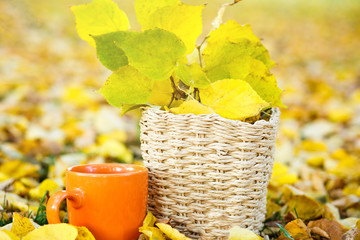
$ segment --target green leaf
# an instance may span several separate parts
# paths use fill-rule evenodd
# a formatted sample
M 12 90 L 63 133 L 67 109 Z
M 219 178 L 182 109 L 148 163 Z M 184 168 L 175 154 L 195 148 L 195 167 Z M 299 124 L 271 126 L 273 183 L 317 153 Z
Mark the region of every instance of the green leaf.
M 178 1 L 169 1 L 147 0 L 136 0 L 136 10 L 138 18 L 143 30 L 150 29 L 157 27 L 174 33 L 184 42 L 187 49 L 187 53 L 191 53 L 195 47 L 196 41 L 202 31 L 202 11 L 205 5 L 195 6 L 184 4 Z
M 91 46 L 95 47 L 95 41 L 90 35 L 96 36 L 112 32 L 120 31 L 129 29 L 129 22 L 127 17 L 125 13 L 121 10 L 118 7 L 115 3 L 110 0 L 95 0 L 90 3 L 77 6 L 72 6 L 71 9 L 75 15 L 77 32 L 82 39 L 88 42 Z
M 128 38 L 121 42 L 116 42 L 116 45 L 123 50 L 128 58 L 129 64 L 137 69 L 142 73 L 148 77 L 157 80 L 164 80 L 170 77 L 176 65 L 178 60 L 184 56 L 186 49 L 181 40 L 174 34 L 162 29 L 153 29 L 151 30 L 147 30 L 129 38 Z
M 123 66 L 128 65 L 128 61 L 127 57 L 122 49 L 118 48 L 115 44 L 115 42 L 119 42 L 123 41 L 128 38 L 133 36 L 139 32 L 122 31 L 118 31 L 97 36 L 93 36 L 96 43 L 96 48 L 97 56 L 101 63 L 110 70 L 114 71 Z
M 200 92 L 200 98 L 202 103 L 212 108 L 216 113 L 225 118 L 239 120 L 243 120 L 249 117 L 255 116 L 263 109 L 270 105 L 262 99 L 252 88 L 248 83 L 242 80 L 234 79 L 224 79 L 211 84 L 209 88 L 203 89 Z
M 104 86 L 100 89 L 100 93 L 105 97 L 108 103 L 116 107 L 121 107 L 125 104 L 142 104 L 147 102 L 151 94 L 152 84 L 153 86 L 153 81 L 142 74 L 137 70 L 130 66 L 124 66 L 120 68 L 109 77 Z
M 209 86 L 211 82 L 210 81 L 203 70 L 199 64 L 195 63 L 188 65 L 185 63 L 178 63 L 178 65 L 175 71 L 176 76 L 181 79 L 182 82 L 189 86 L 191 86 L 197 88 L 205 88 Z
M 275 63 L 271 60 L 267 49 L 262 45 L 260 41 L 253 33 L 249 25 L 242 26 L 234 21 L 230 20 L 226 24 L 222 24 L 219 28 L 211 32 L 207 40 L 207 45 L 203 52 L 203 56 L 205 63 L 205 71 L 210 71 L 220 65 L 229 64 L 235 59 L 247 56 L 257 59 L 263 62 L 269 70 Z

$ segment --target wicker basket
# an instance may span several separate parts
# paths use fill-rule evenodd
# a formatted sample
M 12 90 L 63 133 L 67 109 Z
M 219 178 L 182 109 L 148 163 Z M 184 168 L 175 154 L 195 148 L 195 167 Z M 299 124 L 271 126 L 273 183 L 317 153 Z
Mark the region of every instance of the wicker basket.
M 250 229 L 257 233 L 262 229 L 265 216 L 267 187 L 272 171 L 276 135 L 279 121 L 279 111 L 275 108 L 269 121 L 261 120 L 253 124 L 223 118 L 216 114 L 204 115 L 195 115 L 191 114 L 177 115 L 164 111 L 148 108 L 143 111 L 141 122 L 141 148 L 145 166 L 149 169 L 149 194 L 148 205 L 149 209 L 157 218 L 170 218 L 178 224 L 176 228 L 189 237 L 196 239 L 227 239 L 230 228 L 236 225 Z

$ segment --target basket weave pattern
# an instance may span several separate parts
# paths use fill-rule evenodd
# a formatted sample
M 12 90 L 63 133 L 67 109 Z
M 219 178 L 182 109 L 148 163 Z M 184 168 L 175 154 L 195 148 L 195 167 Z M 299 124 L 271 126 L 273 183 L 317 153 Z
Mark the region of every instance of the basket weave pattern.
M 195 115 L 191 114 L 177 115 L 164 111 L 149 108 L 144 110 L 140 124 L 141 128 L 141 148 L 145 166 L 149 169 L 149 196 L 148 203 L 149 209 L 157 218 L 170 218 L 179 224 L 175 227 L 193 239 L 227 239 L 229 229 L 236 225 L 247 228 L 256 232 L 262 229 L 265 216 L 267 187 L 272 171 L 275 142 L 279 119 L 279 111 L 275 109 L 269 121 L 262 120 L 252 124 L 222 118 L 217 114 L 203 115 Z

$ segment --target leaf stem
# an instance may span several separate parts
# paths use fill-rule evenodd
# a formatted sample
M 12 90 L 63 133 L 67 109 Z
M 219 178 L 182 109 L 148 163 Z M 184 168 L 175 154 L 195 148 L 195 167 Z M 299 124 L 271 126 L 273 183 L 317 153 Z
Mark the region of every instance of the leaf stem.
M 175 93 L 172 93 L 172 97 L 170 102 L 167 107 L 170 108 L 171 105 L 175 97 Z

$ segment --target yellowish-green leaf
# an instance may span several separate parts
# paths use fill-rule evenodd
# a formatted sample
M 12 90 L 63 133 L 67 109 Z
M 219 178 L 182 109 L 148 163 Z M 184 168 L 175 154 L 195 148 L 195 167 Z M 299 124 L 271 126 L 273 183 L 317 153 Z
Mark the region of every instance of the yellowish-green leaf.
M 148 227 L 140 227 L 138 231 L 149 237 L 149 240 L 166 240 L 165 236 L 164 235 L 160 229 L 155 227 L 151 227 L 147 226 Z
M 203 57 L 206 65 L 204 70 L 208 71 L 218 66 L 230 63 L 238 58 L 242 58 L 245 56 L 250 56 L 263 62 L 269 70 L 275 63 L 271 60 L 267 49 L 262 45 L 260 41 L 253 33 L 249 25 L 242 26 L 234 21 L 231 20 L 224 24 L 223 24 L 217 29 L 211 32 L 207 40 L 207 45 L 203 52 Z
M 155 81 L 152 91 L 151 98 L 150 96 L 149 103 L 151 104 L 160 106 L 164 106 L 169 104 L 172 98 L 173 89 L 171 85 L 171 82 L 168 78 L 167 80 L 161 81 Z
M 275 75 L 270 74 L 270 75 L 259 76 L 253 75 L 249 75 L 246 79 L 245 77 L 245 81 L 249 83 L 253 89 L 257 92 L 260 97 L 270 104 L 271 107 L 286 107 L 282 102 L 280 96 L 281 98 L 281 94 L 282 90 L 278 87 L 277 82 L 274 76 Z
M 204 88 L 208 87 L 211 83 L 210 81 L 203 70 L 199 64 L 195 63 L 188 65 L 184 63 L 178 63 L 178 65 L 175 71 L 176 76 L 184 83 L 189 86 L 197 88 Z
M 175 114 L 187 114 L 192 113 L 196 115 L 204 114 L 208 114 L 215 113 L 213 109 L 200 103 L 196 100 L 189 100 L 191 101 L 186 101 L 182 103 L 179 107 L 174 107 L 170 109 L 170 113 L 171 112 Z
M 128 65 L 128 61 L 127 57 L 122 49 L 118 48 L 115 44 L 115 42 L 120 42 L 138 33 L 139 32 L 121 31 L 114 32 L 105 34 L 97 36 L 93 36 L 96 43 L 96 48 L 97 56 L 101 63 L 110 70 L 114 71 L 123 66 Z
M 75 240 L 78 234 L 78 230 L 73 226 L 69 224 L 61 223 L 59 224 L 51 224 L 42 226 L 32 231 L 22 238 L 22 240 L 50 240 L 48 239 L 55 240 Z
M 15 212 L 13 216 L 13 224 L 11 230 L 11 232 L 21 238 L 27 234 L 28 233 L 35 229 L 35 228 L 32 223 L 31 223 L 29 218 L 24 217 Z
M 216 65 L 207 65 L 205 68 L 206 73 L 209 78 L 213 82 L 227 78 L 240 79 L 244 80 L 244 79 L 251 74 L 255 76 L 264 76 L 270 74 L 268 68 L 260 61 L 250 56 L 244 55 L 239 57 L 235 58 L 231 61 L 224 59 L 224 61 L 218 61 Z
M 110 104 L 116 107 L 120 107 L 124 104 L 139 104 L 146 103 L 150 97 L 153 81 L 139 72 L 139 71 L 134 68 L 130 66 L 125 66 L 120 68 L 109 77 L 104 86 L 100 89 L 100 93 L 104 96 L 109 103 Z
M 91 46 L 95 47 L 95 41 L 90 35 L 96 36 L 112 32 L 127 30 L 129 29 L 129 22 L 127 17 L 125 13 L 121 10 L 118 7 L 113 1 L 109 0 L 95 0 L 90 3 L 77 6 L 72 6 L 71 9 L 75 15 L 77 32 L 82 39 L 88 42 Z
M 158 28 L 145 31 L 127 39 L 121 42 L 116 42 L 116 45 L 123 50 L 128 58 L 129 64 L 137 69 L 148 77 L 157 80 L 164 80 L 169 78 L 176 66 L 178 60 L 184 56 L 186 49 L 181 40 L 174 34 L 165 30 L 159 29 Z
M 259 240 L 263 239 L 263 238 L 257 235 L 253 232 L 250 230 L 244 228 L 238 227 L 240 226 L 234 226 L 236 227 L 232 227 L 230 230 L 229 240 Z
M 138 22 L 144 27 L 147 23 L 149 19 L 150 16 L 156 11 L 164 7 L 173 5 L 181 3 L 181 1 L 179 0 L 135 0 L 135 9 Z
M 166 236 L 172 240 L 191 240 L 191 239 L 186 237 L 186 236 L 182 234 L 177 230 L 173 228 L 169 225 L 164 223 L 157 223 L 156 226 L 158 226 L 160 230 L 164 233 L 165 233 Z
M 241 80 L 233 79 L 224 79 L 211 84 L 209 88 L 203 89 L 200 92 L 200 98 L 203 104 L 208 106 L 212 108 L 216 113 L 225 118 L 233 119 L 238 120 L 243 120 L 249 117 L 257 115 L 261 110 L 269 106 L 269 104 L 262 99 L 252 88 L 247 82 Z
M 141 23 L 143 30 L 155 28 L 156 27 L 167 30 L 174 33 L 184 42 L 187 49 L 187 53 L 191 53 L 195 47 L 196 41 L 202 31 L 202 11 L 205 5 L 193 6 L 177 2 L 170 1 L 173 3 L 165 6 L 159 7 L 159 4 L 153 4 L 158 0 L 146 0 L 146 4 L 143 3 L 142 5 L 156 5 L 158 7 L 155 11 L 151 11 L 147 13 L 141 11 L 143 15 L 137 14 L 138 18 L 143 19 Z
M 149 106 L 146 104 L 123 104 L 121 108 L 121 116 L 122 116 L 128 112 L 139 108 Z
M 0 229 L 0 239 L 3 240 L 20 240 L 20 238 L 10 231 L 4 229 Z

